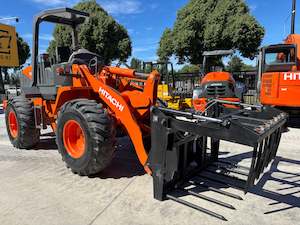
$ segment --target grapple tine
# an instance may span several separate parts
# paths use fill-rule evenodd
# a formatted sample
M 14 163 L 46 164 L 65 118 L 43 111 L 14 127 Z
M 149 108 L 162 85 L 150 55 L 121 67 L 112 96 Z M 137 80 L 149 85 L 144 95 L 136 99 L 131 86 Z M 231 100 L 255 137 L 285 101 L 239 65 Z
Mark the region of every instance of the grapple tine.
M 189 184 L 201 186 L 207 189 L 207 190 L 211 190 L 212 191 L 229 197 L 240 200 L 243 200 L 240 196 L 232 193 L 221 190 L 214 187 L 209 186 L 208 184 L 199 182 L 194 180 L 188 182 L 191 183 Z
M 167 194 L 166 196 L 167 198 L 172 200 L 181 204 L 189 207 L 202 212 L 219 219 L 225 221 L 227 221 L 227 219 L 223 216 L 219 214 L 204 208 L 189 202 L 179 198 L 171 194 Z
M 257 159 L 255 165 L 255 179 L 258 179 L 260 175 L 259 168 L 260 164 L 258 163 L 261 162 L 263 151 L 265 142 L 263 140 L 259 145 L 259 150 Z
M 246 194 L 248 190 L 253 184 L 255 179 L 255 166 L 257 159 L 257 146 L 255 146 L 253 152 L 251 163 L 250 169 L 248 177 L 244 191 Z

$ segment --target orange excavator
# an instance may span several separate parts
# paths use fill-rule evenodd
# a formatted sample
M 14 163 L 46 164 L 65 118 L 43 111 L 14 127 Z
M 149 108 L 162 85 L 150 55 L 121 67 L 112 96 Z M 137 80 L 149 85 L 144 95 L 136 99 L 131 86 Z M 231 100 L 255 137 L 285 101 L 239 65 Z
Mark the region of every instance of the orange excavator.
M 260 176 L 276 155 L 280 140 L 282 127 L 286 120 L 286 115 L 279 110 L 269 107 L 254 106 L 250 108 L 241 105 L 237 108 L 227 109 L 217 102 L 214 105 L 215 116 L 205 116 L 156 106 L 157 96 L 157 89 L 161 75 L 156 70 L 149 74 L 139 73 L 134 70 L 108 66 L 103 65 L 101 56 L 81 48 L 78 43 L 77 29 L 79 25 L 85 26 L 84 21 L 89 17 L 87 13 L 67 8 L 48 10 L 41 13 L 34 20 L 32 59 L 32 65 L 24 69 L 21 79 L 21 86 L 22 94 L 6 100 L 5 115 L 6 125 L 9 138 L 13 146 L 20 149 L 29 149 L 38 144 L 40 139 L 40 131 L 50 126 L 56 135 L 57 146 L 63 160 L 73 173 L 85 176 L 96 174 L 108 166 L 113 156 L 117 130 L 122 130 L 130 137 L 139 161 L 147 173 L 153 177 L 154 197 L 159 200 L 169 199 L 220 219 L 227 220 L 219 214 L 179 198 L 178 192 L 182 194 L 197 198 L 232 209 L 232 205 L 198 193 L 184 187 L 184 183 L 195 186 L 199 185 L 208 190 L 212 190 L 232 198 L 241 199 L 236 194 L 221 190 L 194 178 L 210 168 L 219 168 L 208 177 L 221 182 L 229 171 L 233 173 L 241 173 L 245 175 L 245 179 L 239 179 L 239 183 L 246 192 Z M 46 54 L 39 55 L 39 26 L 45 22 L 56 23 L 71 27 L 72 32 L 72 48 L 61 46 L 57 48 L 57 55 L 53 60 Z M 218 160 L 218 147 L 214 146 L 209 148 L 207 144 L 207 138 L 230 141 L 248 146 L 253 149 L 251 163 L 248 168 L 243 167 L 243 172 L 234 162 Z
M 300 35 L 295 33 L 296 0 L 293 0 L 291 29 L 291 33 L 285 40 L 283 44 L 272 45 L 261 48 L 259 55 L 258 66 L 259 70 L 258 83 L 258 91 L 260 95 L 260 102 L 264 105 L 273 106 L 289 113 L 291 117 L 295 116 L 300 117 L 300 52 L 299 48 L 300 44 Z
M 202 76 L 200 86 L 195 88 L 193 92 L 193 107 L 196 111 L 200 112 L 204 112 L 207 107 L 208 101 L 215 99 L 223 100 L 233 102 L 238 102 L 242 100 L 236 96 L 235 89 L 235 81 L 232 75 L 228 72 L 218 71 L 222 67 L 214 66 L 208 66 L 211 64 L 207 62 L 210 59 L 218 57 L 218 58 L 231 55 L 234 53 L 232 50 L 217 50 L 215 51 L 207 51 L 203 53 Z M 232 105 L 227 105 L 227 107 L 235 107 Z

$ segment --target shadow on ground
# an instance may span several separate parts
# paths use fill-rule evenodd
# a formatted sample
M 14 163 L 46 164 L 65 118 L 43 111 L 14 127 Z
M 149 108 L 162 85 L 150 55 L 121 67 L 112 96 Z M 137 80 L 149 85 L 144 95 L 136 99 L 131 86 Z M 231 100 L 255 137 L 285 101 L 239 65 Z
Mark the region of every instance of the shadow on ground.
M 99 178 L 103 179 L 110 178 L 118 179 L 126 177 L 128 178 L 131 177 L 140 176 L 146 174 L 138 159 L 135 152 L 131 142 L 128 137 L 117 138 L 116 152 L 115 150 L 114 156 L 110 165 L 104 170 L 100 173 L 90 177 L 93 178 Z M 33 150 L 41 151 L 56 150 L 58 149 L 55 139 L 55 134 L 52 133 L 42 134 L 40 142 Z
M 292 173 L 278 168 L 281 163 L 292 168 L 300 168 L 300 161 L 290 159 L 281 157 L 276 157 L 272 163 L 269 170 L 265 172 L 256 185 L 247 190 L 250 193 L 273 201 L 268 208 L 274 208 L 263 213 L 266 214 L 271 214 L 295 208 L 300 208 L 300 199 L 295 195 L 300 193 L 300 173 Z M 192 186 L 191 183 L 186 183 L 181 187 L 190 192 L 181 191 L 174 191 L 173 194 L 177 197 L 182 197 L 192 194 L 189 192 L 199 193 L 200 194 L 208 191 L 208 187 L 224 191 L 228 193 L 232 193 L 229 188 L 236 188 L 240 190 L 244 189 L 245 182 L 240 179 L 234 179 L 226 174 L 216 174 L 217 169 L 213 169 L 210 168 L 200 173 L 200 175 L 190 179 L 192 182 L 199 182 Z M 236 165 L 243 160 L 252 158 L 252 151 L 224 158 L 227 161 L 229 161 Z M 268 182 L 275 182 L 270 189 L 266 183 Z M 246 197 L 240 196 L 247 199 L 247 195 L 244 196 Z M 280 208 L 281 203 L 283 207 Z M 241 176 L 237 177 L 241 179 Z
M 145 173 L 144 169 L 140 163 L 134 150 L 134 148 L 131 142 L 128 137 L 121 137 L 123 138 L 118 138 L 115 155 L 114 156 L 110 165 L 103 171 L 95 176 L 93 177 L 98 178 L 96 177 L 103 179 L 111 178 L 118 179 L 126 177 L 127 178 L 144 175 Z
M 293 117 L 295 118 L 290 118 L 288 123 L 288 127 L 295 128 L 300 128 L 300 117 Z
M 300 173 L 292 173 L 287 171 L 281 170 L 278 167 L 279 163 L 289 164 L 295 168 L 300 168 L 300 161 L 285 158 L 281 157 L 276 157 L 272 164 L 269 172 L 264 174 L 257 184 L 250 192 L 252 193 L 275 201 L 269 204 L 276 206 L 280 204 L 286 205 L 280 209 L 271 210 L 264 213 L 269 214 L 278 212 L 294 208 L 300 208 L 300 199 L 294 195 L 300 193 L 300 186 L 299 181 L 300 177 Z M 276 190 L 268 190 L 264 188 L 267 181 L 273 181 L 277 183 L 281 186 L 285 186 L 287 185 L 290 187 L 283 187 Z M 282 178 L 280 178 L 274 173 L 280 173 Z M 298 179 L 294 181 L 288 181 L 291 179 Z M 290 192 L 286 193 L 288 189 Z M 285 192 L 284 194 L 281 192 Z
M 52 150 L 56 150 L 58 149 L 56 143 L 55 138 L 51 137 L 45 137 L 47 138 L 42 138 L 38 144 L 32 149 L 35 150 L 41 151 L 46 150 L 44 151 Z

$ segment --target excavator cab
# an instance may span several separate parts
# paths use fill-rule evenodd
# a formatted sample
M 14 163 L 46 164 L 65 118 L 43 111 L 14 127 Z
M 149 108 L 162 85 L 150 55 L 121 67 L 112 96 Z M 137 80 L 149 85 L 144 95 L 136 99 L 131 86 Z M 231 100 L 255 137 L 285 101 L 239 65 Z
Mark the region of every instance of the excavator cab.
M 263 60 L 262 59 L 263 72 L 279 72 L 292 71 L 294 67 L 297 67 L 297 56 L 296 58 L 297 49 L 296 45 L 292 44 L 280 44 L 278 45 L 272 45 L 262 48 Z
M 300 84 L 300 52 L 299 48 L 300 44 L 300 34 L 295 34 L 296 6 L 296 0 L 293 0 L 291 22 L 291 31 L 283 43 L 264 47 L 260 49 L 258 59 L 258 74 L 257 91 L 260 97 L 260 102 L 264 105 L 273 106 L 289 113 L 290 118 L 294 117 L 299 119 L 300 113 L 300 100 L 299 98 L 300 92 L 299 88 Z
M 212 99 L 220 99 L 228 101 L 238 102 L 241 100 L 236 96 L 235 89 L 235 80 L 229 72 L 224 72 L 221 66 L 217 66 L 213 65 L 209 59 L 213 59 L 231 55 L 235 52 L 232 50 L 218 50 L 216 51 L 212 51 L 204 52 L 203 55 L 202 78 L 199 86 L 194 89 L 193 94 L 193 106 L 196 111 L 203 112 L 205 109 L 208 101 Z M 231 108 L 232 106 L 227 105 Z
M 292 116 L 299 116 L 300 108 L 300 101 L 298 97 L 300 94 L 299 88 L 300 82 L 300 52 L 298 49 L 300 42 L 300 34 L 290 34 L 284 44 L 280 44 L 267 46 L 260 49 L 258 64 L 258 80 L 257 89 L 259 93 L 261 103 L 264 105 L 270 105 L 275 106 L 287 112 Z

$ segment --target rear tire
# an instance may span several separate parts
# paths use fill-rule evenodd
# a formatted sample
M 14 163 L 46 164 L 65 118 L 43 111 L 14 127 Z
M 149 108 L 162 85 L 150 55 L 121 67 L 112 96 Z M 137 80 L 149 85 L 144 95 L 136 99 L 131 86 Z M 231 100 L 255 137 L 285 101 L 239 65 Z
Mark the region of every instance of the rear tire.
M 8 100 L 8 103 L 5 112 L 5 116 L 7 132 L 10 140 L 14 147 L 21 149 L 29 149 L 35 146 L 39 142 L 40 138 L 40 130 L 35 127 L 35 121 L 33 105 L 31 101 L 23 96 L 17 96 Z
M 101 104 L 97 104 L 96 101 L 84 99 L 67 102 L 62 108 L 58 116 L 56 141 L 58 146 L 59 151 L 68 168 L 71 169 L 73 173 L 83 176 L 93 175 L 101 171 L 109 165 L 113 156 L 114 150 L 115 136 L 114 121 Z

